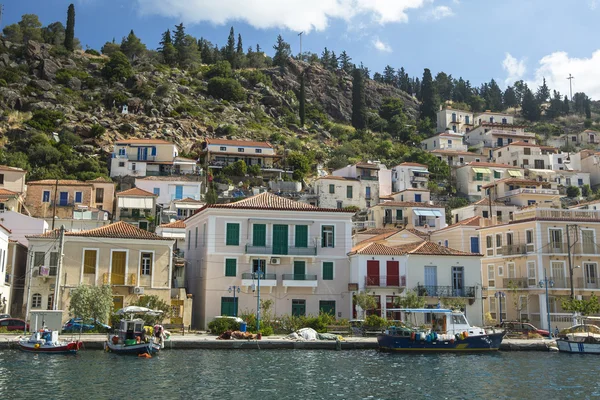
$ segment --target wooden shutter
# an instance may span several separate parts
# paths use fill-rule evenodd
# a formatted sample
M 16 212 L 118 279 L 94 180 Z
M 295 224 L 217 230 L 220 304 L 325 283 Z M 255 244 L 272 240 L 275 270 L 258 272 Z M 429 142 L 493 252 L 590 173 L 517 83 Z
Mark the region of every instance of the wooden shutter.
M 225 276 L 231 277 L 235 277 L 237 274 L 236 268 L 237 266 L 237 260 L 235 259 L 226 259 L 225 274 Z
M 226 245 L 238 246 L 239 244 L 239 224 L 237 223 L 228 223 L 226 227 Z
M 325 280 L 333 280 L 334 278 L 333 270 L 334 266 L 333 262 L 324 262 L 323 265 L 323 275 L 322 279 Z
M 304 247 L 302 248 L 308 247 L 308 226 L 306 225 L 296 225 L 295 230 L 295 247 Z
M 96 250 L 85 250 L 84 255 L 84 274 L 95 274 L 96 270 L 96 266 L 97 252 Z
M 111 278 L 111 284 L 115 285 L 125 285 L 125 278 L 126 256 L 126 252 L 113 252 L 112 255 Z
M 258 246 L 262 247 L 266 246 L 266 225 L 264 224 L 253 224 L 253 246 Z

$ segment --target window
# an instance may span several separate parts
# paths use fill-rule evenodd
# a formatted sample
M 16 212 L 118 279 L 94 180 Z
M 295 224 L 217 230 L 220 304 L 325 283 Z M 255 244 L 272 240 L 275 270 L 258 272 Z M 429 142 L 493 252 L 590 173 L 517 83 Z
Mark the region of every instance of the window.
M 132 171 L 136 171 L 136 163 L 132 163 L 131 165 L 131 169 Z
M 237 316 L 238 302 L 238 298 L 236 297 L 221 297 L 221 315 L 224 316 Z
M 152 253 L 142 253 L 141 256 L 141 263 L 140 267 L 141 271 L 140 270 L 141 275 L 151 275 L 152 273 Z
M 532 287 L 537 285 L 536 270 L 534 261 L 529 261 L 528 263 L 527 261 L 528 286 Z
M 343 202 L 339 200 L 336 203 L 337 209 L 342 209 L 343 207 Z
M 489 312 L 492 319 L 497 319 L 497 307 L 496 298 L 492 296 L 490 297 L 489 298 Z
M 188 246 L 187 247 L 189 251 L 191 248 L 191 230 L 188 230 L 187 238 L 187 242 Z
M 578 186 L 583 186 L 583 179 L 578 179 Z
M 502 124 L 507 124 L 507 118 L 502 118 Z
M 82 192 L 75 192 L 75 203 L 82 203 Z
M 44 265 L 45 261 L 45 253 L 43 252 L 35 252 L 34 255 L 34 267 L 39 267 Z
M 54 294 L 50 294 L 48 297 L 47 304 L 47 310 L 51 310 L 53 309 L 54 299 Z
M 487 256 L 493 256 L 493 239 L 491 235 L 487 235 L 489 236 L 486 236 L 486 252 Z
M 493 264 L 489 264 L 487 267 L 488 285 L 489 288 L 494 288 L 495 286 L 495 267 Z
M 103 203 L 104 199 L 104 189 L 102 188 L 96 188 L 96 194 L 95 199 L 96 203 Z
M 255 149 L 255 153 L 262 153 L 262 149 Z
M 228 277 L 235 277 L 237 274 L 237 259 L 226 259 L 225 262 L 225 276 Z
M 153 194 L 159 196 L 160 196 L 160 188 L 155 187 L 154 189 L 153 187 Z
M 334 263 L 332 262 L 324 262 L 323 264 L 322 279 L 325 280 L 333 280 L 334 278 Z
M 322 247 L 332 248 L 336 247 L 334 245 L 335 238 L 334 237 L 334 226 L 332 225 L 326 225 L 322 226 Z
M 502 234 L 496 234 L 496 247 L 498 248 L 502 246 Z
M 503 265 L 499 265 L 498 268 L 498 273 L 497 271 L 498 276 L 502 276 L 504 275 L 503 272 L 504 268 Z
M 59 253 L 57 252 L 51 252 L 50 254 L 49 267 L 49 275 L 52 276 L 56 276 L 57 274 L 58 263 Z
M 452 122 L 456 122 L 457 120 L 457 118 L 456 113 L 452 113 Z
M 296 225 L 295 228 L 295 247 L 298 248 L 304 248 L 308 247 L 308 226 L 306 225 Z
M 515 264 L 513 263 L 507 263 L 507 268 L 508 278 L 516 278 L 516 271 Z
M 83 273 L 86 274 L 94 274 L 95 276 L 96 271 L 97 255 L 97 251 L 95 250 L 85 250 L 84 253 L 84 262 Z
M 252 273 L 254 274 L 258 273 L 260 267 L 260 275 L 261 279 L 265 279 L 266 267 L 266 260 L 264 259 L 253 259 L 252 262 Z
M 306 314 L 306 300 L 298 299 L 292 299 L 292 315 L 295 316 L 305 316 Z
M 475 176 L 475 181 L 482 181 L 483 179 L 483 174 L 481 173 L 476 173 Z
M 401 222 L 403 219 L 403 210 L 401 209 L 397 209 L 396 212 L 396 222 Z
M 415 194 L 415 202 L 419 203 L 423 200 L 421 200 L 422 198 L 421 194 Z
M 576 136 L 572 136 L 571 139 L 574 143 L 575 142 L 577 141 L 577 137 Z
M 562 158 L 558 158 L 557 161 L 558 164 L 562 164 Z
M 485 211 L 482 211 L 482 217 L 484 218 L 488 218 L 489 215 L 487 210 L 483 210 Z
M 41 308 L 42 298 L 41 294 L 37 293 L 36 293 L 32 295 L 32 308 Z
M 43 195 L 42 202 L 45 203 L 49 203 L 50 201 L 50 191 L 46 190 L 43 191 Z
M 67 206 L 69 201 L 69 193 L 67 192 L 60 192 L 59 195 L 59 205 L 62 206 Z
M 494 178 L 496 179 L 500 179 L 501 177 L 501 172 L 499 171 L 494 171 Z
M 238 148 L 238 152 L 244 152 L 244 148 Z
M 514 244 L 513 241 L 514 234 L 511 232 L 510 232 L 506 234 L 506 242 L 507 246 L 512 246 Z
M 266 246 L 266 224 L 258 224 L 254 223 L 253 226 L 253 236 L 252 240 L 253 246 L 264 247 Z
M 198 228 L 196 225 L 195 230 L 195 248 L 199 247 L 198 246 Z
M 226 147 L 224 146 L 220 146 L 220 151 L 226 151 Z
M 465 116 L 465 124 L 470 124 L 470 116 Z
M 481 192 L 482 190 L 482 185 L 477 185 L 477 192 Z
M 563 252 L 562 247 L 562 229 L 550 229 L 549 231 L 550 243 L 550 251 L 553 253 L 561 253 Z
M 126 155 L 126 149 L 121 147 L 121 148 L 118 149 L 118 154 L 122 156 L 125 155 Z
M 531 155 L 531 148 L 527 147 L 525 147 L 524 150 L 524 155 Z
M 347 198 L 351 199 L 353 196 L 353 187 L 351 186 L 347 186 Z
M 447 239 L 445 240 L 444 241 L 444 247 L 448 248 L 449 242 Z
M 328 314 L 335 317 L 336 310 L 335 305 L 335 301 L 331 300 L 320 300 L 319 303 L 319 312 L 321 313 Z
M 125 162 L 121 161 L 118 163 L 118 166 L 122 168 L 125 167 Z
M 329 192 L 330 194 L 334 194 L 335 192 L 335 186 L 334 184 L 330 184 L 329 187 Z
M 370 187 L 366 187 L 365 190 L 365 198 L 367 199 L 371 199 L 371 189 Z
M 226 228 L 226 245 L 233 246 L 238 246 L 239 244 L 239 237 L 240 227 L 239 223 L 227 223 Z
M 156 147 L 151 147 L 151 156 L 156 156 L 157 152 Z

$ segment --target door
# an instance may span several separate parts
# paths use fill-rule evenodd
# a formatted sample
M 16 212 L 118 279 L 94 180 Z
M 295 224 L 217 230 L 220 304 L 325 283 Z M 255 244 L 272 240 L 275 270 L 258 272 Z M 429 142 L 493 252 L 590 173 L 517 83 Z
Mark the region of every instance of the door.
M 306 263 L 303 261 L 294 261 L 294 280 L 305 280 L 306 278 Z
M 305 316 L 306 314 L 306 300 L 292 299 L 292 315 L 295 316 Z
M 390 209 L 385 209 L 384 214 L 385 212 L 384 222 L 385 224 L 392 223 L 392 210 Z
M 126 256 L 126 252 L 116 251 L 112 253 L 111 278 L 111 285 L 125 285 L 125 278 Z
M 113 296 L 113 310 L 116 311 L 123 308 L 124 302 L 124 296 Z
M 585 288 L 597 288 L 597 275 L 596 264 L 594 263 L 585 263 L 584 265 L 585 281 Z
M 567 283 L 565 267 L 565 264 L 561 262 L 551 262 L 551 276 L 554 283 L 555 287 L 564 288 L 568 287 Z
M 399 261 L 387 261 L 386 268 L 386 286 L 391 287 L 400 287 L 399 265 Z
M 379 261 L 372 260 L 368 260 L 367 263 L 367 286 L 379 286 L 380 284 L 380 276 Z
M 464 295 L 463 291 L 464 285 L 464 267 L 452 267 L 452 283 L 453 295 L 458 297 L 462 297 Z
M 427 295 L 432 296 L 437 296 L 437 266 L 424 266 L 424 276 L 425 288 Z M 420 296 L 424 294 L 419 293 Z
M 471 242 L 471 253 L 479 253 L 479 238 L 477 237 L 472 237 L 470 238 Z
M 253 224 L 253 246 L 261 247 L 265 247 L 266 245 L 266 225 L 264 224 L 255 224 L 257 223 Z
M 183 199 L 183 186 L 181 185 L 177 185 L 175 188 L 175 198 L 179 200 L 179 199 Z
M 288 225 L 273 225 L 273 254 L 285 255 L 288 254 Z
M 221 300 L 221 316 L 237 316 L 238 302 L 238 298 L 230 297 L 222 297 Z
M 60 192 L 60 196 L 59 203 L 60 206 L 66 206 L 68 203 L 68 196 L 69 198 L 68 192 Z
M 319 303 L 319 312 L 321 313 L 328 314 L 335 317 L 336 313 L 335 301 L 323 300 L 322 299 Z
M 148 153 L 148 149 L 144 147 L 140 147 L 142 148 L 138 148 L 138 159 L 139 161 L 143 161 L 147 160 Z

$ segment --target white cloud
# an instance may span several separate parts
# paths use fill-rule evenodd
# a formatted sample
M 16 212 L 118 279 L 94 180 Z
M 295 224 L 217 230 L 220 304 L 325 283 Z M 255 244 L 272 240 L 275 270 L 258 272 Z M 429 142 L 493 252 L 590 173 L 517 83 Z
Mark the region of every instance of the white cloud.
M 331 19 L 341 19 L 348 21 L 359 15 L 370 17 L 373 21 L 380 24 L 408 22 L 407 10 L 421 8 L 432 0 L 218 0 L 135 0 L 141 14 L 154 14 L 177 18 L 186 23 L 199 23 L 205 21 L 217 24 L 224 24 L 231 21 L 240 20 L 260 29 L 271 28 L 285 28 L 296 31 L 307 31 L 315 30 L 320 31 L 326 29 Z
M 508 85 L 512 85 L 516 81 L 522 79 L 526 71 L 525 59 L 518 60 L 509 53 L 506 53 L 505 58 L 502 64 L 503 68 L 507 73 L 507 77 L 504 82 Z
M 374 47 L 378 50 L 384 52 L 392 52 L 392 49 L 390 45 L 383 42 L 378 38 L 374 38 L 373 42 L 372 42 Z
M 427 19 L 438 20 L 449 17 L 453 16 L 454 14 L 453 10 L 450 7 L 446 6 L 438 6 L 433 8 L 427 13 L 423 16 Z
M 595 10 L 597 8 L 599 0 L 589 0 L 588 3 L 589 7 L 591 10 Z

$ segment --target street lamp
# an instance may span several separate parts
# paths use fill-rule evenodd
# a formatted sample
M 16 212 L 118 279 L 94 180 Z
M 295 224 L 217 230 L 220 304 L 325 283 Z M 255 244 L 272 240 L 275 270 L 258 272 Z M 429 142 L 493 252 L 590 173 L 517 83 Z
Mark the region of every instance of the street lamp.
M 257 334 L 260 330 L 260 279 L 261 273 L 260 258 L 258 261 L 258 266 L 256 274 L 257 276 L 257 283 L 256 287 L 257 295 L 257 304 L 256 323 L 256 328 Z M 252 290 L 255 291 L 255 288 L 253 283 L 252 288 Z
M 540 289 L 545 287 L 546 299 L 546 303 L 548 326 L 549 337 L 551 338 L 552 336 L 551 323 L 550 316 L 549 303 L 548 286 L 553 287 L 554 285 L 554 281 L 550 279 L 547 278 L 546 274 L 546 270 L 544 267 L 544 279 L 539 281 L 539 285 Z
M 233 285 L 235 286 L 230 286 L 228 289 L 229 293 L 233 293 L 234 315 L 234 317 L 237 317 L 237 310 L 236 291 L 239 295 L 241 288 L 240 290 L 240 286 L 237 286 Z
M 498 293 L 497 291 L 494 295 L 497 299 L 501 299 L 499 301 L 499 310 L 500 316 L 499 314 L 500 325 L 502 322 L 502 299 L 506 297 L 505 293 L 500 291 Z

